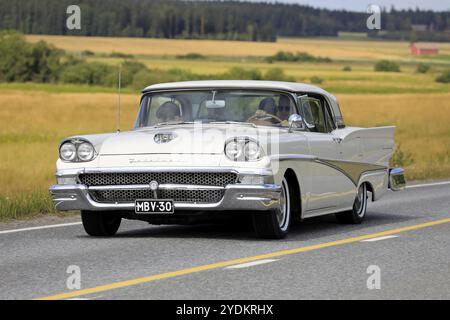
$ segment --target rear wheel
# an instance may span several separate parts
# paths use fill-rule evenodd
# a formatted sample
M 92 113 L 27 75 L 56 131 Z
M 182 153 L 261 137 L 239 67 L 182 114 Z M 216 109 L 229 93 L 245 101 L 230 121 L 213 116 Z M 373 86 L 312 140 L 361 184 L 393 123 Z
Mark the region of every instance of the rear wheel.
M 119 228 L 121 221 L 121 217 L 119 217 L 114 214 L 102 212 L 90 211 L 81 211 L 82 222 L 86 233 L 92 236 L 112 236 L 116 233 Z
M 366 213 L 368 199 L 367 192 L 367 187 L 365 183 L 364 183 L 358 188 L 358 192 L 354 202 L 352 210 L 345 212 L 337 213 L 336 216 L 337 220 L 342 223 L 353 224 L 358 224 L 362 222 L 365 217 Z
M 285 237 L 288 233 L 291 221 L 291 206 L 292 200 L 288 182 L 285 177 L 282 182 L 282 190 L 281 190 L 279 207 L 276 209 L 266 213 L 257 213 L 253 214 L 253 226 L 258 237 L 270 239 L 280 239 Z

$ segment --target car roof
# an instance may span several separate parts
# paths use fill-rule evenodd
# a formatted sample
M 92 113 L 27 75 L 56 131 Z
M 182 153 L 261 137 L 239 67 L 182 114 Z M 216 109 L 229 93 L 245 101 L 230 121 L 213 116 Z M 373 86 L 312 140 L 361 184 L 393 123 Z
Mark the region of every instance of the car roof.
M 316 86 L 308 84 L 292 82 L 272 81 L 248 80 L 204 80 L 202 81 L 193 81 L 175 82 L 155 84 L 147 87 L 141 92 L 146 93 L 156 91 L 160 91 L 184 89 L 220 88 L 223 89 L 244 89 L 273 90 L 277 91 L 300 92 L 323 94 L 324 95 L 333 96 L 326 91 Z

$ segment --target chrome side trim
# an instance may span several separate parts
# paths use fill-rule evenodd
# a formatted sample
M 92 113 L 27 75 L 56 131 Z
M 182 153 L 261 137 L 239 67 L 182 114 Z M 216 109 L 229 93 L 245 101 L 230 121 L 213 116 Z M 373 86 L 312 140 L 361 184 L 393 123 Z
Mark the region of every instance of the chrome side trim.
M 347 160 L 333 159 L 322 159 L 315 156 L 309 155 L 285 154 L 280 154 L 278 155 L 271 156 L 271 160 L 280 161 L 294 160 L 301 161 L 313 161 L 330 167 L 334 169 L 339 171 L 349 178 L 356 187 L 361 179 L 362 174 L 373 171 L 385 171 L 389 168 L 386 166 L 362 162 L 351 161 Z
M 297 160 L 315 161 L 316 159 L 317 161 L 318 157 L 310 155 L 306 155 L 300 154 L 301 155 L 295 154 L 277 154 L 279 155 L 274 155 L 270 156 L 270 160 L 277 161 Z
M 326 165 L 335 169 L 339 171 L 348 177 L 352 181 L 355 186 L 357 186 L 361 178 L 362 174 L 372 171 L 382 171 L 380 170 L 386 171 L 388 168 L 384 166 L 371 164 L 354 162 L 337 160 L 325 160 L 319 159 L 315 161 L 317 162 Z

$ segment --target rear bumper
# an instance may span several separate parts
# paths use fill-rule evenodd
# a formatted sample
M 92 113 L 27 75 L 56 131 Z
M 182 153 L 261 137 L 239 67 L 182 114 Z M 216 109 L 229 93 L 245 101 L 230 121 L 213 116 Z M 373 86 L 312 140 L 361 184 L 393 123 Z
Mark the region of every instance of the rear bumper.
M 400 191 L 405 189 L 406 184 L 406 180 L 404 174 L 404 170 L 401 168 L 393 168 L 389 170 L 389 188 L 393 191 Z
M 254 185 L 235 184 L 224 187 L 224 196 L 220 202 L 199 204 L 174 202 L 175 210 L 249 210 L 264 211 L 275 208 L 278 206 L 281 187 L 273 184 Z M 134 211 L 134 203 L 103 203 L 94 201 L 89 194 L 89 188 L 84 185 L 77 184 L 75 185 L 54 185 L 49 188 L 50 193 L 55 204 L 56 209 L 61 211 L 78 210 L 105 211 L 117 210 L 120 211 Z

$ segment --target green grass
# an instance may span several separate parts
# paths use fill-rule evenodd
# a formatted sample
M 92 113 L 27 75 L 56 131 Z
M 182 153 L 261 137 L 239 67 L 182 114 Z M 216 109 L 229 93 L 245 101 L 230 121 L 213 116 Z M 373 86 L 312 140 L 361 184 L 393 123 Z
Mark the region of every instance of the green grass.
M 46 214 L 55 214 L 56 212 L 54 205 L 48 192 L 37 191 L 33 192 L 22 193 L 14 196 L 6 196 L 0 195 L 0 221 L 28 218 Z

